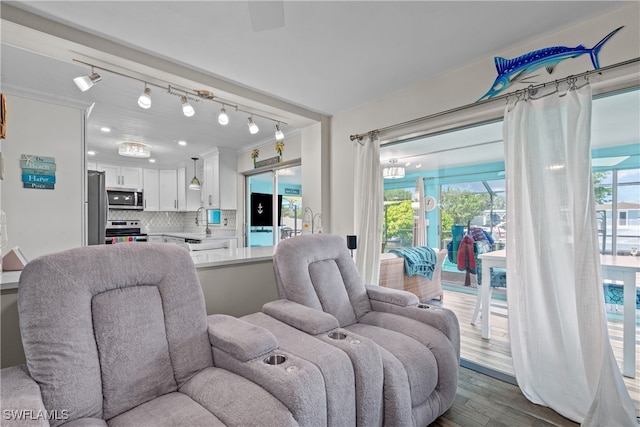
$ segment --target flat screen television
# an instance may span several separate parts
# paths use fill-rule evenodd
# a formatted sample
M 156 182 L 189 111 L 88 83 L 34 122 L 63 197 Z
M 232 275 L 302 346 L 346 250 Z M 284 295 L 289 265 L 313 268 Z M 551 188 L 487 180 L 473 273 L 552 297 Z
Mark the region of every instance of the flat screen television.
M 251 211 L 251 216 L 250 225 L 253 227 L 269 227 L 273 225 L 273 219 L 272 194 L 256 193 L 251 193 L 250 197 Z M 278 195 L 278 224 L 281 224 L 282 195 Z

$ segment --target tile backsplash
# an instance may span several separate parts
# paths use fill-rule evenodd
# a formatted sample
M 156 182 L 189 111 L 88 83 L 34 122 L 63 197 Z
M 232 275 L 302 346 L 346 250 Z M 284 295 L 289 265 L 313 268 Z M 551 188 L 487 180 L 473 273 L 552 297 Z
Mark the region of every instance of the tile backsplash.
M 109 210 L 109 220 L 140 220 L 142 229 L 151 232 L 155 229 L 161 230 L 172 229 L 176 229 L 174 231 L 185 229 L 193 229 L 200 228 L 205 229 L 206 225 L 197 226 L 195 222 L 196 212 L 154 212 L 134 210 Z M 236 210 L 221 210 L 221 225 L 209 225 L 210 228 L 229 230 L 236 230 Z

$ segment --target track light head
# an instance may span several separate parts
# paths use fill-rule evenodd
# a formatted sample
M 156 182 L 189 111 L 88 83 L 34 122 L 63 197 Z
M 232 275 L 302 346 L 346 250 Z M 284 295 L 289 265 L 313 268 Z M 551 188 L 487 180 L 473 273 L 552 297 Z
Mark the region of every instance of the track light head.
M 229 118 L 227 114 L 226 113 L 224 106 L 223 107 L 220 111 L 220 112 L 218 116 L 218 120 L 219 124 L 223 125 L 227 125 L 229 122 Z
M 259 128 L 258 127 L 253 120 L 252 117 L 248 117 L 247 122 L 248 127 L 251 134 L 255 134 L 259 132 Z
M 92 73 L 87 76 L 80 76 L 73 79 L 73 80 L 76 85 L 83 93 L 92 87 L 102 79 L 101 75 L 95 73 L 92 68 Z
M 149 109 L 151 106 L 151 96 L 150 98 L 151 89 L 145 86 L 144 92 L 141 94 L 138 100 L 138 104 L 141 108 L 145 109 Z
M 279 127 L 279 123 L 275 125 L 275 137 L 276 141 L 280 141 L 284 140 L 284 135 L 282 131 L 281 131 Z
M 195 114 L 195 110 L 193 108 L 189 103 L 186 97 L 187 96 L 182 96 L 181 99 L 183 112 L 185 116 L 190 117 L 191 117 Z

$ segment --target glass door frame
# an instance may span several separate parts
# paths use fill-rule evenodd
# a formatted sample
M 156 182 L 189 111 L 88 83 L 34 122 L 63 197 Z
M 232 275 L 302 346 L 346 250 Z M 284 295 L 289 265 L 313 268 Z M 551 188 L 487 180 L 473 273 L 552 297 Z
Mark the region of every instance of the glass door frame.
M 247 182 L 251 177 L 271 172 L 272 176 L 271 187 L 272 185 L 272 207 L 273 211 L 272 216 L 273 219 L 272 224 L 272 243 L 275 247 L 280 240 L 280 236 L 278 220 L 278 211 L 279 207 L 278 198 L 278 171 L 288 168 L 302 166 L 300 159 L 279 163 L 275 165 L 252 170 L 244 173 L 244 201 L 245 205 L 244 214 L 244 246 L 248 248 L 249 242 L 250 227 L 249 220 L 250 198 L 250 188 Z

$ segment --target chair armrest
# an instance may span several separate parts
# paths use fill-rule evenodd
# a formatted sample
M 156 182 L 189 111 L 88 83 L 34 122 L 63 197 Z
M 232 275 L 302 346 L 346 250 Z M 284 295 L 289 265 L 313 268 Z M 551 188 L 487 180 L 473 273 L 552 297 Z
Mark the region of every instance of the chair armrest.
M 263 328 L 249 323 L 237 318 L 228 315 L 218 314 L 207 316 L 209 340 L 211 344 L 214 348 L 218 348 L 231 355 L 240 361 L 245 362 L 265 355 L 278 348 L 278 342 L 274 335 L 269 331 Z
M 451 310 L 427 304 L 419 304 L 405 307 L 380 301 L 372 300 L 372 309 L 376 311 L 392 313 L 413 319 L 429 325 L 441 331 L 452 343 L 457 351 L 459 359 L 460 349 L 460 330 L 458 320 L 456 316 Z
M 312 335 L 316 335 L 330 331 L 340 326 L 338 320 L 330 314 L 287 300 L 282 299 L 267 303 L 263 307 L 262 311 L 266 314 L 278 320 L 304 332 Z
M 213 347 L 214 366 L 225 369 L 245 378 L 262 387 L 286 406 L 300 426 L 314 426 L 329 425 L 327 419 L 327 396 L 325 388 L 325 379 L 319 368 L 314 364 L 282 349 L 278 349 L 267 356 L 251 360 L 247 362 L 242 362 L 219 348 Z M 279 359 L 275 364 L 268 363 L 272 356 Z
M 49 426 L 49 423 L 45 416 L 38 417 L 38 414 L 47 414 L 42 399 L 38 384 L 28 375 L 26 365 L 18 365 L 0 370 L 0 400 L 2 403 L 2 426 L 14 426 L 25 425 L 34 426 Z M 66 416 L 62 412 L 57 414 L 59 418 Z
M 370 285 L 366 285 L 366 290 L 370 300 L 393 304 L 402 307 L 413 306 L 419 303 L 417 296 L 411 292 L 383 287 Z

